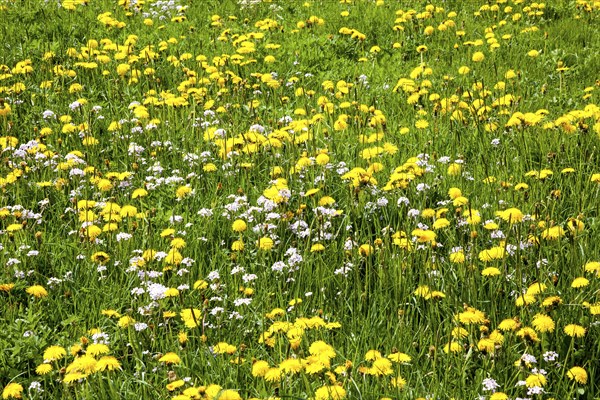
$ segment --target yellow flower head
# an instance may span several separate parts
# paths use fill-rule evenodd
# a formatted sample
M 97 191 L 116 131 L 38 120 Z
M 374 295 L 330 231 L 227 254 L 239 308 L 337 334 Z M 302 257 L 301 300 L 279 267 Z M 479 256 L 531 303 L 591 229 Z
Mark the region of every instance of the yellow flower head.
M 588 376 L 586 371 L 584 368 L 577 366 L 573 366 L 567 373 L 567 377 L 572 380 L 576 381 L 578 383 L 582 384 L 586 384 L 587 382 Z
M 31 286 L 26 289 L 26 293 L 27 293 L 37 298 L 42 298 L 47 296 L 48 294 L 47 290 L 44 287 L 40 285 L 33 285 L 35 286 Z

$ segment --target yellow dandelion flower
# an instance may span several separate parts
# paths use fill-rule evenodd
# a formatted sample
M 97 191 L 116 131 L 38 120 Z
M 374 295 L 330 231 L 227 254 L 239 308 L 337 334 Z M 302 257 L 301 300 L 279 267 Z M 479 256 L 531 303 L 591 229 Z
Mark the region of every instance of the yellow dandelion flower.
M 589 273 L 593 273 L 600 274 L 600 262 L 596 261 L 592 261 L 587 263 L 584 265 L 584 270 Z
M 315 244 L 313 244 L 310 249 L 310 252 L 321 252 L 325 250 L 325 246 L 323 244 L 317 243 Z
M 399 352 L 395 352 L 395 353 L 390 354 L 386 357 L 394 362 L 401 363 L 408 363 L 412 361 L 412 357 L 404 353 Z
M 581 367 L 577 366 L 573 366 L 567 373 L 567 377 L 572 380 L 576 381 L 576 382 L 581 384 L 585 384 L 587 383 L 588 375 L 585 369 Z
M 40 285 L 35 285 L 31 286 L 26 289 L 26 293 L 27 293 L 37 298 L 42 298 L 47 296 L 48 294 L 47 290 L 42 286 Z
M 533 295 L 528 293 L 524 293 L 524 294 L 518 296 L 516 300 L 515 299 L 515 303 L 517 307 L 521 307 L 532 304 L 536 301 L 536 297 Z
M 110 261 L 110 257 L 107 253 L 103 252 L 96 252 L 90 257 L 92 261 L 97 263 L 103 265 Z
M 555 323 L 551 317 L 547 315 L 541 314 L 536 314 L 533 319 L 532 324 L 533 328 L 537 331 L 541 333 L 549 332 L 553 332 L 555 328 Z
M 512 331 L 517 329 L 519 325 L 519 323 L 514 319 L 505 319 L 498 325 L 498 329 L 505 332 L 508 331 Z
M 43 354 L 43 358 L 45 362 L 50 362 L 62 359 L 66 354 L 66 349 L 61 346 L 49 346 L 49 347 L 45 349 Z
M 269 368 L 264 375 L 264 379 L 268 382 L 279 382 L 281 379 L 281 369 L 277 368 Z
M 540 340 L 537 334 L 533 328 L 528 327 L 524 327 L 517 331 L 516 335 L 521 338 L 525 340 L 527 340 L 531 342 L 539 342 Z
M 367 257 L 373 253 L 374 249 L 370 244 L 364 244 L 359 247 L 358 251 L 361 256 Z
M 564 236 L 565 232 L 563 228 L 559 226 L 553 226 L 555 227 L 548 228 L 543 231 L 542 232 L 541 237 L 546 240 L 556 240 Z
M 485 56 L 483 52 L 475 52 L 472 56 L 472 61 L 475 62 L 482 62 L 485 58 Z
M 120 363 L 115 357 L 111 356 L 105 356 L 101 358 L 97 361 L 96 367 L 96 371 L 105 371 L 122 370 L 121 364 Z
M 144 197 L 148 195 L 148 191 L 147 190 L 142 188 L 139 188 L 134 190 L 131 196 L 132 199 L 140 198 Z
M 589 280 L 584 277 L 579 277 L 574 279 L 571 285 L 572 288 L 580 288 L 588 286 L 590 282 L 589 281 Z
M 11 398 L 18 399 L 22 398 L 23 387 L 19 384 L 14 382 L 10 383 L 4 387 L 2 394 L 2 398 L 5 399 L 9 399 Z
M 545 386 L 547 382 L 547 379 L 543 374 L 539 373 L 535 373 L 537 374 L 532 374 L 527 377 L 525 381 L 527 387 L 531 388 L 532 387 L 541 387 Z
M 548 297 L 542 301 L 542 305 L 545 307 L 552 307 L 562 304 L 562 299 L 558 296 L 550 296 Z
M 225 390 L 222 390 L 218 395 L 218 399 L 223 400 L 242 400 L 242 398 L 237 391 L 229 389 Z
M 461 352 L 463 349 L 463 347 L 458 343 L 453 341 L 453 342 L 448 343 L 444 346 L 443 350 L 446 354 L 453 353 Z
M 270 368 L 268 362 L 261 360 L 257 360 L 252 366 L 252 370 L 251 372 L 254 377 L 264 377 L 267 372 Z
M 132 325 L 136 322 L 132 317 L 128 316 L 122 316 L 118 321 L 118 326 L 122 328 L 126 328 Z
M 274 243 L 272 239 L 268 237 L 263 237 L 258 240 L 257 247 L 261 250 L 269 251 L 270 250 L 274 247 Z
M 583 337 L 586 333 L 586 329 L 582 326 L 575 324 L 569 324 L 564 327 L 564 331 L 568 336 L 575 337 L 580 338 L 578 337 Z
M 94 343 L 89 345 L 86 349 L 86 354 L 88 354 L 92 356 L 95 356 L 108 353 L 109 352 L 109 348 L 106 344 L 98 343 Z
M 181 359 L 180 358 L 176 353 L 172 352 L 169 352 L 165 354 L 157 361 L 162 362 L 163 362 L 168 365 L 181 363 Z
M 173 391 L 180 387 L 182 387 L 185 383 L 185 381 L 181 379 L 178 379 L 166 385 L 166 389 L 169 391 Z
M 87 375 L 83 373 L 79 372 L 75 372 L 71 373 L 67 373 L 64 377 L 63 382 L 68 384 L 74 382 L 84 379 L 88 376 Z
M 495 214 L 498 216 L 511 224 L 522 222 L 524 217 L 523 213 L 518 209 L 516 208 L 509 208 L 503 211 L 499 211 Z
M 481 271 L 482 276 L 489 277 L 500 275 L 501 271 L 498 268 L 494 267 L 488 267 Z
M 52 371 L 52 365 L 47 363 L 43 363 L 36 367 L 36 374 L 41 375 L 45 375 Z
M 294 374 L 300 372 L 303 368 L 304 367 L 302 363 L 299 359 L 294 358 L 290 358 L 285 360 L 280 363 L 279 368 L 285 373 Z
M 245 246 L 243 241 L 241 240 L 237 240 L 232 243 L 231 248 L 232 251 L 237 251 L 239 252 L 244 250 Z
M 378 376 L 391 375 L 393 372 L 392 363 L 389 359 L 385 358 L 379 358 L 374 360 L 372 366 L 368 372 L 371 375 Z
M 315 392 L 315 400 L 341 400 L 346 398 L 346 390 L 342 386 L 338 385 L 328 385 L 318 388 Z
M 245 221 L 240 219 L 236 219 L 232 224 L 232 230 L 237 233 L 239 233 L 243 232 L 247 229 L 247 225 Z
M 75 358 L 73 362 L 67 366 L 66 371 L 68 373 L 74 373 L 79 372 L 87 375 L 94 372 L 96 367 L 97 361 L 93 356 L 87 354 Z
M 0 284 L 0 292 L 10 292 L 13 288 L 14 290 L 15 284 L 11 283 L 6 283 L 8 284 Z

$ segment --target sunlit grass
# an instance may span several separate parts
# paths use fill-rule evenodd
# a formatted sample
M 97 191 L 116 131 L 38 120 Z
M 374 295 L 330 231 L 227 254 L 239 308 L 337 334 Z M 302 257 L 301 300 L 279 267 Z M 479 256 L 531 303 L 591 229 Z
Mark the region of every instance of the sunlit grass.
M 599 105 L 600 37 L 596 31 L 600 9 L 598 1 L 532 2 L 521 1 L 424 3 L 381 1 L 144 1 L 70 0 L 28 3 L 0 0 L 0 189 L 0 314 L 0 384 L 3 398 L 342 399 L 593 399 L 599 396 L 600 235 Z

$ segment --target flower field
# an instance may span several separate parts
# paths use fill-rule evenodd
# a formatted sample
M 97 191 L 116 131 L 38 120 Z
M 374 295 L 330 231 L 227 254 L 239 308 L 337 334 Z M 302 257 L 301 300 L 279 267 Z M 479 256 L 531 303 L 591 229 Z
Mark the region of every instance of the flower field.
M 0 387 L 3 399 L 303 399 L 308 400 L 381 399 L 600 399 L 600 32 L 600 0 L 539 1 L 517 0 L 429 1 L 387 0 L 56 0 L 36 1 L 0 0 Z

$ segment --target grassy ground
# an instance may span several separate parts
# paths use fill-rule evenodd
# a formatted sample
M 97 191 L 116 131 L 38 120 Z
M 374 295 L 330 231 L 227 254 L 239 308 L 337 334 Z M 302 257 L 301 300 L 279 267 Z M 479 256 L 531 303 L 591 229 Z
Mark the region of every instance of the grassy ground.
M 599 137 L 600 3 L 582 0 L 541 3 L 516 0 L 491 2 L 325 1 L 22 1 L 0 0 L 0 266 L 0 383 L 4 398 L 343 399 L 589 399 L 600 398 L 600 274 Z

